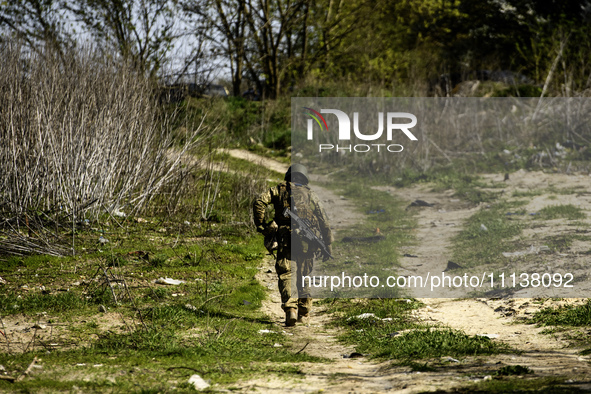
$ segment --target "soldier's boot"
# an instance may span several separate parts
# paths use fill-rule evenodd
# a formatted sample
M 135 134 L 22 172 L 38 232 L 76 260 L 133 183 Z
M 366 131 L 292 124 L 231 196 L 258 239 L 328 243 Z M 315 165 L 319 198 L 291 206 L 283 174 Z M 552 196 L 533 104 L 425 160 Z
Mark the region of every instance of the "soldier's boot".
M 309 314 L 298 314 L 297 323 L 299 323 L 307 325 L 309 322 Z
M 301 308 L 298 308 L 298 312 L 297 323 L 306 324 L 306 326 L 309 322 L 309 313 L 308 309 L 299 307 Z
M 296 308 L 286 308 L 285 311 L 286 317 L 285 322 L 286 327 L 295 326 L 297 319 L 297 312 Z

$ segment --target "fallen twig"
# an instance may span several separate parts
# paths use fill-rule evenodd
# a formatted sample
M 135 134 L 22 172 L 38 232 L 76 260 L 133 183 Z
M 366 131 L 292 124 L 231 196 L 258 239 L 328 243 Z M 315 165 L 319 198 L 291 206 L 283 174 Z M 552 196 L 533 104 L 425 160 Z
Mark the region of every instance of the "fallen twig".
M 206 305 L 205 304 L 214 299 L 228 295 L 226 294 L 221 294 L 209 298 L 205 301 L 202 304 L 199 309 L 204 308 L 202 307 Z
M 141 311 L 136 305 L 133 298 L 132 297 L 126 282 L 127 281 L 123 280 L 124 288 L 125 289 L 130 300 L 132 304 L 139 316 L 141 324 L 142 324 L 144 329 L 145 329 L 147 333 L 148 329 L 143 319 Z
M 231 322 L 235 320 L 236 319 L 231 319 L 230 321 L 226 323 L 222 330 L 219 330 L 215 329 L 219 332 L 218 333 L 216 337 L 216 341 L 217 339 L 218 341 L 221 336 L 226 330 L 228 326 Z
M 294 354 L 298 354 L 300 353 L 307 347 L 310 342 L 307 342 L 302 349 L 301 349 L 297 352 Z
M 119 303 L 118 302 L 115 292 L 107 273 L 104 267 L 102 267 L 103 272 L 105 276 L 106 281 L 110 288 L 114 301 L 115 304 Z
M 37 361 L 37 358 L 36 355 L 28 367 L 21 375 L 17 377 L 15 381 L 17 382 L 23 380 L 31 371 L 33 367 Z

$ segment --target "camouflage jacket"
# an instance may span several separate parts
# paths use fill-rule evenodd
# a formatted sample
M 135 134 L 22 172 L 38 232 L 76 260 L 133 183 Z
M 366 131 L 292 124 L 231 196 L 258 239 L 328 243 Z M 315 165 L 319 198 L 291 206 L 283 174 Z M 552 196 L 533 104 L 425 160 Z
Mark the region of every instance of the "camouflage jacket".
M 291 224 L 290 218 L 283 215 L 285 208 L 290 208 L 291 200 L 290 189 L 297 185 L 283 182 L 261 194 L 253 203 L 253 214 L 254 222 L 258 232 L 265 232 L 265 213 L 268 205 L 272 204 L 274 208 L 274 220 L 279 227 L 278 234 L 281 235 L 286 234 L 286 230 L 290 230 Z M 328 222 L 328 218 L 316 194 L 306 186 L 300 185 L 296 187 L 305 187 L 309 192 L 311 205 L 310 209 L 315 217 L 319 232 L 326 245 L 330 245 L 333 241 L 332 233 Z

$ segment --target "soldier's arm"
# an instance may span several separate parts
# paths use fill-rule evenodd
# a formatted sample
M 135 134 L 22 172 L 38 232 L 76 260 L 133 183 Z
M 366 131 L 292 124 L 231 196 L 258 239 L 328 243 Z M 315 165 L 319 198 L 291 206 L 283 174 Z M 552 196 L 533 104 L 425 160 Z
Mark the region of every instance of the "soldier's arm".
M 253 215 L 254 223 L 257 229 L 257 231 L 262 232 L 265 230 L 264 224 L 265 217 L 265 213 L 268 205 L 271 204 L 274 195 L 278 193 L 275 186 L 260 195 L 254 200 L 253 205 Z

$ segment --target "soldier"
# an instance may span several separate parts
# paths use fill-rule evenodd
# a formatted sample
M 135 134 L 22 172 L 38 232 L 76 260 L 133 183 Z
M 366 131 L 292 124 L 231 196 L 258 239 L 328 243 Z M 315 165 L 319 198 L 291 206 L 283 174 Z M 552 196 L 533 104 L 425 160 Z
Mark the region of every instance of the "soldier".
M 292 232 L 290 217 L 285 214 L 287 208 L 311 225 L 311 230 L 326 244 L 326 251 L 323 256 L 324 262 L 328 259 L 331 253 L 332 234 L 329 226 L 327 217 L 315 193 L 307 186 L 308 180 L 306 167 L 300 164 L 293 164 L 285 175 L 285 181 L 263 193 L 253 202 L 253 215 L 257 231 L 265 235 L 265 245 L 271 252 L 273 240 L 276 240 L 277 255 L 275 267 L 278 278 L 278 285 L 281 296 L 282 306 L 286 316 L 285 322 L 286 326 L 294 326 L 296 322 L 307 324 L 312 303 L 308 290 L 302 288 L 302 276 L 311 274 L 315 253 L 319 251 L 318 245 L 297 236 L 297 232 Z M 275 208 L 274 220 L 269 223 L 265 223 L 265 210 L 270 203 Z M 292 288 L 292 266 L 296 275 L 295 288 Z

